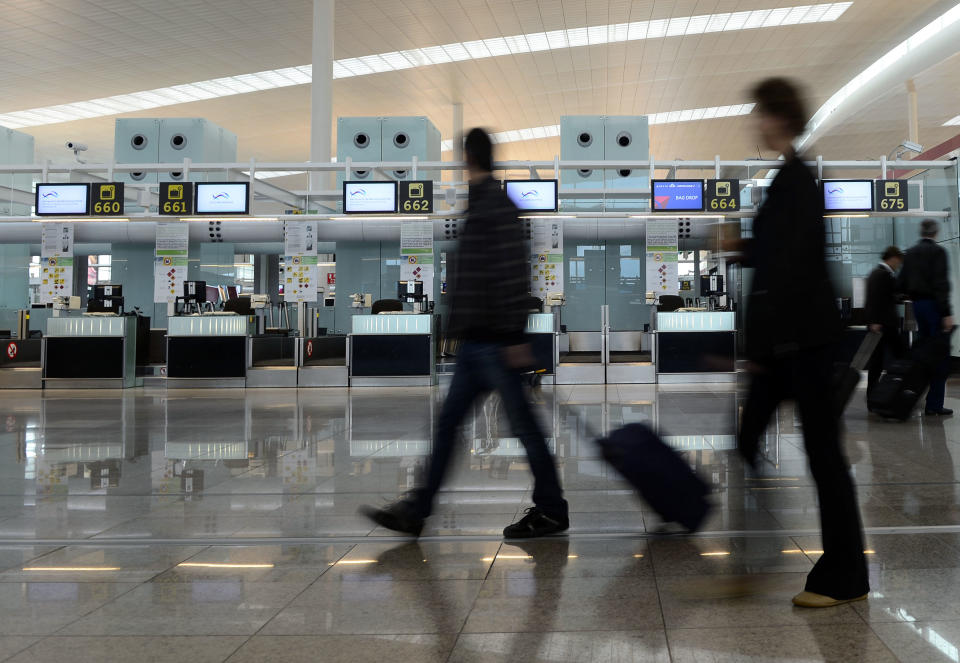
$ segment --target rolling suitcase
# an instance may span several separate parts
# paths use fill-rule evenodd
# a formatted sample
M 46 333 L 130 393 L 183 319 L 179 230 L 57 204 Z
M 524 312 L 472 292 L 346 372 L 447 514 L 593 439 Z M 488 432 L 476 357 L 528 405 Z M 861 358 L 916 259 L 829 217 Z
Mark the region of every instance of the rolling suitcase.
M 630 424 L 611 433 L 609 437 L 598 440 L 603 457 L 628 481 L 633 485 L 652 508 L 667 522 L 679 523 L 692 532 L 697 530 L 703 522 L 710 508 L 708 499 L 709 487 L 687 464 L 678 453 L 661 440 L 653 430 L 642 424 Z
M 843 363 L 837 365 L 834 374 L 834 403 L 837 416 L 841 415 L 846 408 L 861 378 L 861 372 L 865 370 L 882 337 L 879 332 L 868 332 L 857 351 L 853 359 L 849 364 Z
M 937 370 L 938 365 L 950 352 L 950 334 L 945 333 L 937 337 L 924 340 L 911 351 L 911 356 L 907 359 L 894 361 L 889 365 L 874 389 L 868 404 L 870 410 L 883 417 L 903 421 L 909 418 L 920 398 L 924 394 Z

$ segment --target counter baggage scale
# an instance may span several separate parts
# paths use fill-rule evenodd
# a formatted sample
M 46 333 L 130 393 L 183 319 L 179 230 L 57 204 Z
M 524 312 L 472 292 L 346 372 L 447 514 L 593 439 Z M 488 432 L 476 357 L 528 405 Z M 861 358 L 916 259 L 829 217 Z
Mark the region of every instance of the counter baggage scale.
M 167 388 L 226 387 L 245 387 L 248 367 L 248 338 L 251 328 L 248 317 L 234 314 L 215 315 L 194 315 L 171 317 L 168 322 L 167 343 Z
M 126 388 L 136 386 L 136 357 L 137 317 L 108 314 L 86 314 L 81 317 L 56 317 L 47 320 L 47 331 L 43 341 L 43 383 L 45 388 Z

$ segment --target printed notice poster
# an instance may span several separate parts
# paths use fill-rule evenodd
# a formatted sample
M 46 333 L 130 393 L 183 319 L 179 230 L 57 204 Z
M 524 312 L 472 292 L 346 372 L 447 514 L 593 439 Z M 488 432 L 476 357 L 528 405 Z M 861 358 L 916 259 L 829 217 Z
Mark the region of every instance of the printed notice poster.
M 187 273 L 189 242 L 189 231 L 187 223 L 169 222 L 171 223 L 157 223 L 155 249 L 154 274 L 154 303 L 174 303 L 177 296 L 182 294 L 183 286 Z
M 55 296 L 69 296 L 73 293 L 74 237 L 74 228 L 71 224 L 49 223 L 43 223 L 41 234 L 41 272 L 40 303 L 44 304 L 53 303 Z
M 532 252 L 531 267 L 531 294 L 541 299 L 546 299 L 547 295 L 554 293 L 563 293 L 564 289 L 563 232 L 563 222 L 559 220 L 543 219 L 533 219 L 531 223 L 532 238 L 531 247 Z
M 678 229 L 676 220 L 646 220 L 646 291 L 654 293 L 656 297 L 663 295 L 679 295 L 678 256 Z
M 430 301 L 435 301 L 434 292 L 434 264 L 433 223 L 429 221 L 404 221 L 401 225 L 401 232 L 400 251 L 401 255 L 400 280 L 409 281 L 423 281 L 423 291 Z
M 289 221 L 284 224 L 285 255 L 317 255 L 316 232 L 316 224 L 312 222 Z
M 285 263 L 284 272 L 284 300 L 288 302 L 317 302 L 318 266 L 316 232 L 316 223 L 307 221 L 287 221 L 284 226 Z
M 286 255 L 284 259 L 284 300 L 288 302 L 317 302 L 318 259 L 316 255 Z

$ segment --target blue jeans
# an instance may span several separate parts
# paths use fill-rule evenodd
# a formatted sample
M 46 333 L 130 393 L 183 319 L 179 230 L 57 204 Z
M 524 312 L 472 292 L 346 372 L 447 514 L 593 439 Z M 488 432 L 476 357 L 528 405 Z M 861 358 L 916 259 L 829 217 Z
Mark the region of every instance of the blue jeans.
M 933 339 L 943 333 L 942 318 L 938 304 L 935 300 L 915 300 L 914 305 L 914 313 L 918 328 L 919 339 Z M 946 380 L 949 374 L 949 357 L 944 357 L 942 361 L 938 364 L 937 369 L 932 378 L 926 400 L 926 410 L 932 411 L 941 410 L 944 406 Z
M 491 343 L 465 342 L 460 349 L 451 386 L 440 413 L 434 446 L 428 464 L 426 484 L 413 493 L 414 507 L 422 517 L 427 517 L 432 510 L 432 504 L 448 469 L 457 440 L 457 431 L 470 412 L 471 408 L 480 397 L 495 390 L 501 397 L 512 431 L 524 446 L 534 479 L 533 503 L 547 515 L 556 518 L 567 518 L 568 507 L 563 495 L 553 458 L 523 390 L 520 374 L 506 365 L 502 354 L 503 346 Z

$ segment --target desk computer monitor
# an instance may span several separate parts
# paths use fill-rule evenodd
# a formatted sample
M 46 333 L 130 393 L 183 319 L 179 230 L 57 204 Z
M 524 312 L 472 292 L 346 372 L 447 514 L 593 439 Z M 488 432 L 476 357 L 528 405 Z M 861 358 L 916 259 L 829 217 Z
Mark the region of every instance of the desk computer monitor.
M 398 281 L 398 300 L 405 302 L 411 302 L 423 299 L 423 281 Z
M 206 281 L 186 281 L 184 284 L 183 298 L 185 302 L 193 302 L 202 303 L 207 300 L 207 296 Z
M 94 285 L 94 294 L 93 299 L 100 300 L 123 298 L 122 285 L 110 284 Z
M 721 275 L 711 274 L 713 275 L 702 275 L 700 285 L 700 295 L 716 295 L 725 294 L 724 285 L 724 277 Z

